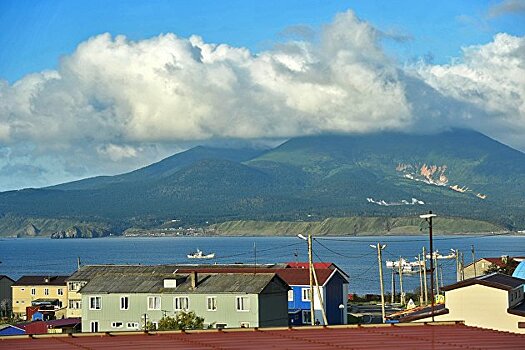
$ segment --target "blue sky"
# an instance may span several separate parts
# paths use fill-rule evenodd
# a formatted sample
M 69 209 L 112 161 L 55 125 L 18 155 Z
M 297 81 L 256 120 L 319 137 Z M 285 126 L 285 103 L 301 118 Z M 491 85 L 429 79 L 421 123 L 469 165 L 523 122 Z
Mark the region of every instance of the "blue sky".
M 500 1 L 426 1 L 422 0 L 402 1 L 344 1 L 322 0 L 252 1 L 232 0 L 226 1 L 114 0 L 110 1 L 92 0 L 2 0 L 0 6 L 0 78 L 13 82 L 29 73 L 56 68 L 61 56 L 72 53 L 78 44 L 92 36 L 107 32 L 114 35 L 122 34 L 135 41 L 170 32 L 185 38 L 195 34 L 202 36 L 206 42 L 221 43 L 249 48 L 253 52 L 266 49 L 282 39 L 287 28 L 302 25 L 318 27 L 331 21 L 337 13 L 353 9 L 360 18 L 369 22 L 385 32 L 393 33 L 407 40 L 386 43 L 387 48 L 400 61 L 412 60 L 422 57 L 433 57 L 436 63 L 444 63 L 461 54 L 461 47 L 489 42 L 495 33 L 502 32 L 522 36 L 525 31 L 525 22 L 522 15 L 513 15 L 490 17 L 488 12 Z
M 525 0 L 457 1 L 341 1 L 325 0 L 249 1 L 85 0 L 0 0 L 0 191 L 28 187 L 40 187 L 97 175 L 111 175 L 136 169 L 198 144 L 275 144 L 291 137 L 327 133 L 363 133 L 389 130 L 410 132 L 465 128 L 476 130 L 523 152 L 525 147 Z

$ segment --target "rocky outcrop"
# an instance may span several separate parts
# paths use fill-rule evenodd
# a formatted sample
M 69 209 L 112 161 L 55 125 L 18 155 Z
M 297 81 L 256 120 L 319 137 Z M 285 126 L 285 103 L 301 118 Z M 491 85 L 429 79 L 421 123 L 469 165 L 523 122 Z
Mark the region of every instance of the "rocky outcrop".
M 31 224 L 30 224 L 25 228 L 24 232 L 25 236 L 34 237 L 39 235 L 41 230 L 36 227 L 35 225 Z
M 104 228 L 95 227 L 91 226 L 72 226 L 67 229 L 55 232 L 50 237 L 55 239 L 76 238 L 94 238 L 107 236 L 112 235 L 110 231 Z

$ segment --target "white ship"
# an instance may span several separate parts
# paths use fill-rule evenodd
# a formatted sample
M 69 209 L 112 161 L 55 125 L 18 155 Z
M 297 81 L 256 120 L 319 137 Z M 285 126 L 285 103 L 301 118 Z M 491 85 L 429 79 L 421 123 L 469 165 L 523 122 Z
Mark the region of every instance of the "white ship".
M 420 269 L 423 265 L 423 261 L 417 262 L 419 261 L 410 262 L 402 258 L 400 260 L 394 261 L 386 261 L 386 267 L 390 269 L 395 269 L 393 270 L 398 271 L 401 265 L 402 272 L 405 273 L 414 273 L 419 272 Z
M 210 259 L 214 258 L 215 254 L 216 253 L 204 254 L 201 250 L 197 249 L 196 252 L 191 253 L 187 255 L 187 258 L 190 259 Z

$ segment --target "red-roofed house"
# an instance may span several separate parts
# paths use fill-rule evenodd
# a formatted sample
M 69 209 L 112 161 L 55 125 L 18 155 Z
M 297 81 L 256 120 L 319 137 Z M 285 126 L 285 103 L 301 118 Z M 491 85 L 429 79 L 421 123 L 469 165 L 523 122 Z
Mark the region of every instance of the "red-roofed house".
M 464 279 L 467 279 L 479 276 L 485 275 L 490 267 L 494 265 L 500 268 L 504 268 L 507 264 L 508 260 L 509 259 L 514 262 L 516 267 L 521 261 L 525 260 L 525 257 L 513 257 L 504 256 L 500 257 L 487 257 L 481 258 L 470 264 L 464 267 Z
M 266 266 L 256 267 L 252 265 L 204 265 L 183 267 L 178 269 L 178 273 L 188 273 L 192 271 L 197 271 L 207 273 L 263 273 L 274 272 L 280 277 L 292 288 L 288 293 L 288 303 L 289 321 L 291 325 L 311 324 L 310 293 L 310 288 L 308 263 L 299 262 L 295 263 L 287 263 L 285 267 L 280 266 L 270 267 Z M 314 263 L 320 291 L 320 297 L 314 286 L 314 320 L 318 320 L 320 324 L 325 324 L 322 316 L 321 299 L 324 303 L 328 324 L 346 324 L 348 285 L 348 276 L 333 263 Z

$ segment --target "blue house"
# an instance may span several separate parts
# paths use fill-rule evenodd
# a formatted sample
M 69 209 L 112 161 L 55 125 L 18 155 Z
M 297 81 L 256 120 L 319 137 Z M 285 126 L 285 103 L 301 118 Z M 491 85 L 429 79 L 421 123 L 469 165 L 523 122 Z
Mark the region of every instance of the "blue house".
M 183 273 L 193 271 L 212 273 L 265 273 L 274 272 L 292 288 L 288 294 L 288 306 L 289 324 L 293 326 L 311 324 L 310 296 L 308 263 L 300 262 L 256 265 L 235 264 L 231 265 L 196 265 L 186 266 L 180 265 L 177 272 Z M 317 277 L 320 287 L 320 297 L 314 287 L 314 320 L 318 320 L 320 324 L 324 324 L 320 299 L 323 300 L 329 325 L 347 324 L 348 275 L 333 263 L 314 263 Z
M 318 324 L 324 324 L 322 313 L 321 299 L 323 301 L 328 323 L 330 325 L 347 323 L 347 316 L 348 276 L 338 268 L 335 264 L 327 263 L 316 263 L 314 266 L 319 284 L 320 296 L 318 295 L 316 286 L 314 289 L 314 322 Z M 289 263 L 287 268 L 276 271 L 280 277 L 293 289 L 289 291 L 288 298 L 289 319 L 290 325 L 306 325 L 311 324 L 310 291 L 308 263 Z

